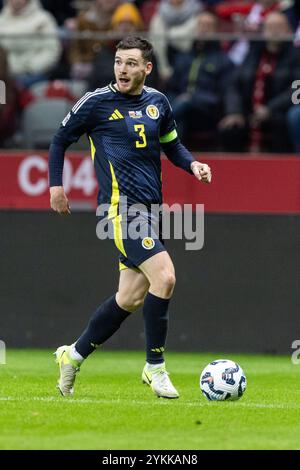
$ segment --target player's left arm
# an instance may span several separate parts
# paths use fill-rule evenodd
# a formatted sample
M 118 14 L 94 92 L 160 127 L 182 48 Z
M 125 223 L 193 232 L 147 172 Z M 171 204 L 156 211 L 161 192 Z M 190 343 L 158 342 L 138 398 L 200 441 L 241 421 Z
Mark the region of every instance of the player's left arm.
M 180 141 L 178 137 L 174 137 L 176 138 L 166 143 L 161 142 L 161 146 L 168 159 L 174 164 L 179 167 L 192 174 L 200 181 L 206 183 L 210 183 L 212 178 L 211 170 L 209 166 L 194 159 L 192 155 Z M 175 133 L 177 131 L 174 129 Z
M 161 124 L 160 135 L 160 143 L 163 150 L 168 159 L 175 165 L 194 175 L 199 181 L 206 183 L 210 183 L 212 178 L 211 170 L 209 166 L 194 159 L 192 155 L 181 142 L 177 134 L 176 127 L 171 106 L 166 97 L 164 97 L 165 110 L 165 114 Z

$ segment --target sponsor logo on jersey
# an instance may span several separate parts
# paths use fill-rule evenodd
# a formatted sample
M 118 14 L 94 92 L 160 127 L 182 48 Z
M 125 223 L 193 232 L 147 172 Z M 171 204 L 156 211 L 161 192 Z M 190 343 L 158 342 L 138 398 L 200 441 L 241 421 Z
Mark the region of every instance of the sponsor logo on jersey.
M 146 113 L 150 118 L 155 120 L 158 119 L 159 115 L 159 111 L 157 107 L 154 105 L 148 105 L 146 109 Z
M 139 111 L 129 111 L 128 113 L 131 118 L 141 118 L 142 116 L 143 115 L 141 110 L 137 110 Z
M 148 250 L 152 249 L 155 245 L 155 242 L 153 238 L 149 237 L 145 237 L 144 239 L 143 237 L 142 244 L 143 248 L 147 249 Z

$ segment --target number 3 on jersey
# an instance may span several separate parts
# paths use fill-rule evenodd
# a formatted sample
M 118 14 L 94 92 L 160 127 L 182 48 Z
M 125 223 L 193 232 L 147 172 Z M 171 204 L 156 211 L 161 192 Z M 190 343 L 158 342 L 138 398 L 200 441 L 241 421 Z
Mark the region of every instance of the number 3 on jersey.
M 143 148 L 147 146 L 147 144 L 145 132 L 145 126 L 142 124 L 135 124 L 134 127 L 135 132 L 138 132 L 138 134 L 141 140 L 135 142 L 136 146 L 136 148 Z

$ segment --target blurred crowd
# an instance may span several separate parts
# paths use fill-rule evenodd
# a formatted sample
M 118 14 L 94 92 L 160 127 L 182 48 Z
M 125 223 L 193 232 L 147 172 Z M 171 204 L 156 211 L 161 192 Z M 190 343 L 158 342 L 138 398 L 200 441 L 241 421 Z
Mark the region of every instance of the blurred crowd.
M 240 152 L 300 152 L 300 107 L 292 99 L 294 80 L 300 80 L 300 0 L 138 0 L 134 1 L 106 0 L 0 0 L 0 79 L 6 84 L 6 105 L 0 104 L 0 147 L 47 146 L 51 137 L 51 121 L 57 128 L 61 116 L 87 91 L 107 85 L 113 78 L 113 67 L 116 42 L 125 35 L 140 33 L 147 36 L 153 44 L 155 52 L 153 73 L 147 78 L 146 84 L 162 91 L 168 96 L 172 105 L 180 136 L 190 149 L 201 150 Z M 38 135 L 43 122 L 50 128 L 41 140 L 26 139 L 26 131 L 31 138 L 35 131 Z

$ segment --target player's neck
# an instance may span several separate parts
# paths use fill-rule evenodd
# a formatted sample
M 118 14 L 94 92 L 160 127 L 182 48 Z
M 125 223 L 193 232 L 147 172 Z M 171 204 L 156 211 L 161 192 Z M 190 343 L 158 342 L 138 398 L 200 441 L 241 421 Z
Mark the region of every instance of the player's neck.
M 118 86 L 117 83 L 113 83 L 113 87 L 118 91 L 124 95 L 137 96 L 142 94 L 143 90 L 143 88 L 144 84 L 133 92 L 131 93 L 123 93 L 120 91 Z

